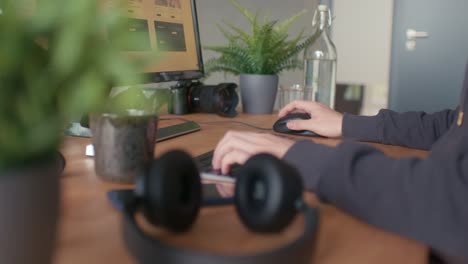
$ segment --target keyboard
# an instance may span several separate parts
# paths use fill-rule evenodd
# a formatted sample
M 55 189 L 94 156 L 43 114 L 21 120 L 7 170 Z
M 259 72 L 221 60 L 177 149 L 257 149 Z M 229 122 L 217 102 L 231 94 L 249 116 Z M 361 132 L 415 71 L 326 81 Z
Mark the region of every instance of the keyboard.
M 193 121 L 188 121 L 183 123 L 169 126 L 160 128 L 158 128 L 156 140 L 158 142 L 169 139 L 175 137 L 198 131 L 201 129 L 198 123 L 197 123 Z
M 165 140 L 191 133 L 201 130 L 201 128 L 199 124 L 193 121 L 186 121 L 186 122 L 174 125 L 163 127 L 157 129 L 156 138 L 156 142 L 164 141 Z M 70 123 L 69 129 L 68 127 L 63 133 L 68 136 L 74 136 L 90 138 L 92 137 L 91 131 L 89 128 L 83 127 L 78 123 Z M 89 153 L 89 156 L 94 156 L 92 148 L 86 153 Z
M 211 163 L 213 157 L 214 151 L 212 150 L 195 157 L 194 156 L 194 160 L 198 167 L 201 173 L 202 172 L 206 172 L 221 175 L 220 171 L 214 170 L 213 169 Z M 243 166 L 236 164 L 235 164 L 231 166 L 231 168 L 230 172 L 228 176 L 235 178 L 239 173 L 240 169 Z
M 195 157 L 194 160 L 198 167 L 201 172 L 213 172 L 212 166 L 211 163 L 213 156 L 214 152 L 213 150 L 208 152 L 207 152 Z

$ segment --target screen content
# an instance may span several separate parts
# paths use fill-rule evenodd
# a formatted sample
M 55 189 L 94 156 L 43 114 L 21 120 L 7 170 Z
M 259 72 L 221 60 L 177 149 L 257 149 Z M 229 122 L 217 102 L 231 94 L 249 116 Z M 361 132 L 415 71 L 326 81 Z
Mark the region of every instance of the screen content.
M 185 71 L 200 70 L 198 55 L 199 48 L 197 43 L 193 12 L 194 8 L 191 0 L 127 0 L 127 7 L 125 11 L 128 21 L 128 34 L 131 34 L 138 39 L 139 45 L 134 47 L 128 47 L 124 52 L 131 56 L 148 56 L 149 52 L 157 51 L 159 58 L 151 65 L 145 69 L 145 73 Z

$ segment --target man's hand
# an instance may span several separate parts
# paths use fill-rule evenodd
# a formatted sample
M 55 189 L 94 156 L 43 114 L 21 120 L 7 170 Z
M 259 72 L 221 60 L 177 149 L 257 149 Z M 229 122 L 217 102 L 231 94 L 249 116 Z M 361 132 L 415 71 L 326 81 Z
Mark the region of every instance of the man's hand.
M 247 159 L 254 155 L 261 153 L 266 153 L 274 155 L 278 158 L 282 158 L 290 147 L 294 144 L 293 140 L 280 137 L 271 134 L 261 133 L 233 131 L 228 131 L 219 142 L 214 152 L 212 163 L 213 169 L 221 169 L 221 174 L 228 174 L 231 164 L 244 164 Z
M 287 127 L 292 130 L 309 130 L 326 137 L 336 138 L 342 136 L 342 125 L 343 115 L 320 103 L 309 101 L 293 101 L 280 110 L 279 115 L 280 118 L 290 113 L 297 112 L 308 113 L 312 118 L 308 120 L 292 120 L 287 123 Z

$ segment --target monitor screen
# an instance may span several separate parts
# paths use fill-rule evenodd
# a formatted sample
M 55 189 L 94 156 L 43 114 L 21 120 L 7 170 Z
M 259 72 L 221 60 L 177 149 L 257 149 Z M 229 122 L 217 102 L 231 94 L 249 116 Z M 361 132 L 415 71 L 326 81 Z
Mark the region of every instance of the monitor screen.
M 128 18 L 128 34 L 134 34 L 141 43 L 136 47 L 130 47 L 124 51 L 129 57 L 148 56 L 150 52 L 158 51 L 158 58 L 145 69 L 144 73 L 148 75 L 150 82 L 159 82 L 185 80 L 197 79 L 203 77 L 203 66 L 201 54 L 201 48 L 199 36 L 195 0 L 127 0 L 127 8 L 125 13 Z

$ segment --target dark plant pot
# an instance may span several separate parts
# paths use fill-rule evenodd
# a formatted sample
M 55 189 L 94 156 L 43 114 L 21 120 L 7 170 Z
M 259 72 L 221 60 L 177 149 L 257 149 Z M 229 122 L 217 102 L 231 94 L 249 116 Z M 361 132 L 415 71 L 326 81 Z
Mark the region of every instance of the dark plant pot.
M 152 159 L 154 155 L 155 144 L 158 120 L 157 115 L 128 115 L 102 114 L 97 113 L 90 116 L 91 123 L 92 138 L 95 154 L 94 158 L 95 164 L 95 170 L 98 176 L 103 180 L 121 183 L 133 183 L 135 179 L 137 169 L 145 163 Z
M 53 249 L 54 251 L 59 209 L 59 177 L 61 170 L 55 161 L 49 160 L 49 162 L 38 163 L 34 166 L 25 167 L 13 170 L 0 172 L 0 263 L 23 264 L 50 264 L 52 261 Z
M 272 114 L 276 98 L 278 87 L 278 75 L 269 75 L 247 74 L 240 74 L 240 87 L 242 103 L 243 112 L 247 113 L 256 114 Z

